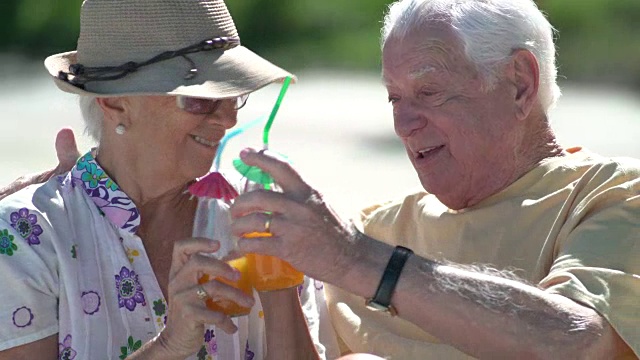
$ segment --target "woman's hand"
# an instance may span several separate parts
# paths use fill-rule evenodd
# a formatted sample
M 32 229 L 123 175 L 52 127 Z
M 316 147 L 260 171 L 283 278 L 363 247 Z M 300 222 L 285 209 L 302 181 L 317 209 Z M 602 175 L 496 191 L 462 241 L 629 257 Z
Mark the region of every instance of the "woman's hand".
M 287 261 L 299 270 L 316 279 L 331 282 L 341 277 L 349 269 L 350 257 L 355 249 L 356 232 L 351 225 L 341 220 L 335 213 L 322 199 L 319 192 L 309 186 L 287 162 L 279 159 L 271 154 L 248 149 L 241 153 L 242 160 L 248 165 L 259 167 L 271 175 L 279 186 L 283 189 L 283 193 L 261 190 L 245 193 L 236 198 L 231 208 L 231 212 L 234 219 L 232 226 L 232 234 L 239 237 L 250 232 L 265 232 L 268 223 L 272 237 L 246 239 L 242 237 L 238 244 L 241 251 L 247 253 L 258 253 L 276 256 Z
M 201 287 L 213 301 L 226 299 L 247 307 L 252 307 L 255 300 L 238 289 L 215 280 L 199 285 L 197 280 L 204 274 L 208 274 L 210 278 L 223 277 L 233 281 L 238 280 L 240 274 L 227 263 L 202 254 L 216 251 L 220 247 L 218 242 L 203 238 L 189 238 L 175 243 L 172 258 L 168 288 L 168 316 L 166 326 L 155 341 L 162 347 L 163 353 L 178 358 L 184 358 L 197 352 L 202 345 L 205 325 L 214 325 L 228 333 L 234 333 L 237 329 L 229 317 L 219 312 L 212 311 L 207 308 L 204 301 L 200 299 L 197 292 Z

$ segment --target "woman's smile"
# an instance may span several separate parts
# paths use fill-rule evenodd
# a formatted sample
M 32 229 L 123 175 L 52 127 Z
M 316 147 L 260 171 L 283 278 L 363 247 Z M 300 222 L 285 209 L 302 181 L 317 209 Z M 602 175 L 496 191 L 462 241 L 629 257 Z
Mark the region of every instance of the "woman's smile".
M 190 135 L 191 138 L 198 143 L 205 146 L 210 148 L 214 148 L 218 146 L 219 144 L 219 140 L 212 141 L 196 135 Z

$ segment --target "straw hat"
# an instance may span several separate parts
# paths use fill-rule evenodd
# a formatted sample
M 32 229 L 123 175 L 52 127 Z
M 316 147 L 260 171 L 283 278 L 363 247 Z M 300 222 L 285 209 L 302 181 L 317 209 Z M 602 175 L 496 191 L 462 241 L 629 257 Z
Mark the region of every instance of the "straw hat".
M 223 0 L 84 0 L 81 11 L 81 27 L 77 50 L 49 56 L 45 61 L 45 65 L 60 90 L 76 94 L 98 96 L 151 95 L 181 95 L 208 98 L 221 98 L 234 97 L 254 91 L 273 82 L 280 81 L 291 74 L 267 61 L 241 45 L 236 28 Z

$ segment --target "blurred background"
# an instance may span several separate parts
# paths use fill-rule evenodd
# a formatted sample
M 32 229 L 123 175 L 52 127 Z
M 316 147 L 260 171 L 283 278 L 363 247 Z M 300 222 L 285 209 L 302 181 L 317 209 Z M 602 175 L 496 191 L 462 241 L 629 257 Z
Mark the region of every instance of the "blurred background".
M 261 0 L 228 0 L 227 4 L 235 20 L 245 46 L 299 75 L 299 83 L 290 89 L 272 131 L 272 148 L 288 155 L 307 179 L 322 190 L 340 211 L 351 211 L 363 204 L 397 195 L 419 184 L 399 142 L 393 132 L 390 106 L 386 102 L 386 93 L 379 79 L 380 63 L 379 38 L 382 16 L 390 1 L 380 0 L 307 0 L 285 1 Z M 551 116 L 558 135 L 565 145 L 580 145 L 608 156 L 640 156 L 640 0 L 537 0 L 538 4 L 556 28 L 560 82 L 564 94 Z M 55 166 L 54 137 L 60 126 L 73 126 L 82 148 L 87 150 L 93 143 L 82 133 L 83 127 L 74 97 L 57 90 L 41 64 L 46 55 L 75 49 L 79 28 L 80 0 L 3 0 L 0 4 L 0 112 L 3 124 L 0 131 L 0 187 L 21 175 Z M 240 114 L 242 122 L 268 113 L 277 95 L 278 86 L 273 85 L 252 95 L 247 106 Z M 260 146 L 260 129 L 254 129 L 231 142 L 224 154 L 223 167 L 229 167 L 238 150 L 247 145 Z

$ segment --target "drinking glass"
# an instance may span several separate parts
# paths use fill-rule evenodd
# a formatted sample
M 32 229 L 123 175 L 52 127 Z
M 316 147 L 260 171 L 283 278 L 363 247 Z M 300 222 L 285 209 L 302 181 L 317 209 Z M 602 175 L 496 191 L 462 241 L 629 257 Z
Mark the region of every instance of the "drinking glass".
M 298 286 L 302 284 L 304 279 L 304 274 L 285 261 L 276 257 L 272 256 L 251 253 L 246 256 L 248 263 L 250 278 L 254 288 L 258 291 L 271 291 L 285 289 Z M 263 188 L 273 191 L 281 191 L 274 183 L 265 188 L 264 185 L 253 182 L 247 180 L 245 187 L 245 192 Z M 242 236 L 246 238 L 271 237 L 273 234 L 266 232 L 253 232 Z
M 193 236 L 213 239 L 220 241 L 220 249 L 213 253 L 208 253 L 207 255 L 226 262 L 241 273 L 239 281 L 233 281 L 220 277 L 214 279 L 218 281 L 230 285 L 239 289 L 249 296 L 253 295 L 247 258 L 241 255 L 237 250 L 237 240 L 232 237 L 230 233 L 231 219 L 229 208 L 229 203 L 219 199 L 199 198 L 197 216 L 194 221 Z M 243 307 L 230 300 L 225 299 L 214 301 L 210 298 L 206 300 L 206 304 L 209 309 L 220 312 L 232 317 L 240 316 L 249 314 L 250 308 Z M 198 279 L 199 284 L 205 283 L 211 280 L 209 274 L 205 274 Z

